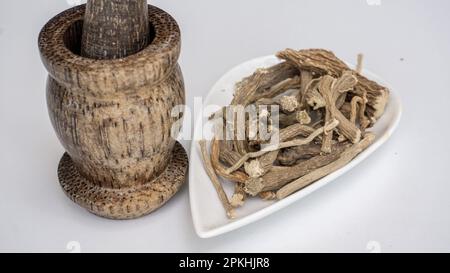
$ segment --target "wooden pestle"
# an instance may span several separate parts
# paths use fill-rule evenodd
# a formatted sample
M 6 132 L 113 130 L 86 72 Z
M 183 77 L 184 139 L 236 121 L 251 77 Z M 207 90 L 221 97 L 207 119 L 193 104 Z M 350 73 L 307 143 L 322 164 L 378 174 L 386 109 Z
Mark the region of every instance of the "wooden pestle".
M 149 43 L 149 32 L 148 9 L 147 0 L 88 0 L 85 13 L 83 27 L 81 49 L 81 56 L 96 59 L 113 59 L 122 58 L 140 51 Z

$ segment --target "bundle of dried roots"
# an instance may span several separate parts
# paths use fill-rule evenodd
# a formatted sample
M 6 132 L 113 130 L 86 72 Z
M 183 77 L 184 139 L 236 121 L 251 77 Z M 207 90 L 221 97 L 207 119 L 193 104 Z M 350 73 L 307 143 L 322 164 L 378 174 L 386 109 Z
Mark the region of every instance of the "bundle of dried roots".
M 258 123 L 262 119 L 268 120 L 268 131 L 271 136 L 276 134 L 278 141 L 274 144 L 269 139 L 260 137 L 263 132 L 247 129 L 240 133 L 234 128 L 226 132 L 231 138 L 216 138 L 211 141 L 211 149 L 207 152 L 206 141 L 200 141 L 201 150 L 206 170 L 213 183 L 229 217 L 233 217 L 235 208 L 243 205 L 248 196 L 258 196 L 265 200 L 282 199 L 344 166 L 374 141 L 374 134 L 366 131 L 383 115 L 390 91 L 360 74 L 362 55 L 358 56 L 358 64 L 356 70 L 351 69 L 331 52 L 323 49 L 294 50 L 288 49 L 278 53 L 277 57 L 284 61 L 271 67 L 259 69 L 254 73 L 237 84 L 231 106 L 255 107 L 276 105 L 280 111 L 267 110 L 258 112 L 256 118 Z M 219 176 L 235 183 L 235 193 L 229 199 L 224 191 Z M 213 116 L 226 125 L 235 122 L 235 115 L 226 115 L 227 107 Z M 247 125 L 255 118 L 248 115 L 244 117 Z

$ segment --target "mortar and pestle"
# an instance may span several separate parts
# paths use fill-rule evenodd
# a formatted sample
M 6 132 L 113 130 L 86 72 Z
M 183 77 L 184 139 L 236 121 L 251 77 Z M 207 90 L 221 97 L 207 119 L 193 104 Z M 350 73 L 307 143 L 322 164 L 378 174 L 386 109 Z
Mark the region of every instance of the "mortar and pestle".
M 185 94 L 182 73 L 177 62 L 180 51 L 180 30 L 175 20 L 167 13 L 162 10 L 147 4 L 145 0 L 88 0 L 87 4 L 68 9 L 51 19 L 41 30 L 38 41 L 41 58 L 49 74 L 47 81 L 46 93 L 49 116 L 56 133 L 66 152 L 61 158 L 58 168 L 58 178 L 64 192 L 73 201 L 96 215 L 114 219 L 131 219 L 150 213 L 161 206 L 177 192 L 184 183 L 188 165 L 187 155 L 183 147 L 175 139 L 177 134 L 171 127 L 182 118 L 182 114 L 172 115 L 172 108 L 185 104 Z

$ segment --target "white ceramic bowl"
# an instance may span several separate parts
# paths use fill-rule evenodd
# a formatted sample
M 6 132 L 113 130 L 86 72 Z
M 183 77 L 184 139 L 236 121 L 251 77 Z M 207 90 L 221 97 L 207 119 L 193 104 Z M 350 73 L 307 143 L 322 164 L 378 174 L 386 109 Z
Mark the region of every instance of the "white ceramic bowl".
M 344 167 L 336 171 L 280 201 L 264 201 L 258 198 L 249 198 L 243 207 L 236 209 L 237 219 L 228 219 L 211 182 L 204 169 L 197 140 L 192 143 L 190 154 L 189 189 L 191 209 L 195 230 L 200 237 L 205 238 L 216 236 L 231 231 L 267 216 L 291 204 L 325 185 L 344 174 L 366 158 L 387 141 L 394 131 L 400 120 L 402 109 L 400 100 L 391 86 L 371 72 L 364 70 L 363 75 L 389 88 L 391 92 L 389 100 L 384 114 L 370 131 L 376 133 L 376 141 Z M 204 101 L 204 105 L 214 105 L 225 106 L 231 102 L 236 82 L 247 76 L 251 75 L 258 67 L 269 67 L 281 61 L 276 56 L 271 55 L 254 59 L 241 64 L 230 70 L 214 85 Z M 196 121 L 194 135 L 201 136 L 202 125 L 215 110 L 211 109 L 210 113 L 206 113 Z M 224 188 L 230 197 L 234 189 L 232 182 L 228 183 L 224 182 Z

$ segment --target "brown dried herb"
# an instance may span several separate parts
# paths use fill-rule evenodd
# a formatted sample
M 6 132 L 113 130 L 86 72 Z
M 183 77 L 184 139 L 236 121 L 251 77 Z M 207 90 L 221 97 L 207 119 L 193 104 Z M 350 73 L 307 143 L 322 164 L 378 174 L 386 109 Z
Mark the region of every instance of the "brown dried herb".
M 357 67 L 354 71 L 330 51 L 319 49 L 296 50 L 287 49 L 276 54 L 283 61 L 271 67 L 260 69 L 237 84 L 231 105 L 253 106 L 278 105 L 281 111 L 277 116 L 270 110 L 260 113 L 256 117 L 246 118 L 246 126 L 255 121 L 260 122 L 261 117 L 269 119 L 271 128 L 270 133 L 272 137 L 278 135 L 279 142 L 273 145 L 266 139 L 256 137 L 262 134 L 256 129 L 246 129 L 244 139 L 238 139 L 236 128 L 232 127 L 230 140 L 213 139 L 211 143 L 211 156 L 207 154 L 205 141 L 201 141 L 202 156 L 209 176 L 229 217 L 234 216 L 234 208 L 241 207 L 249 196 L 258 196 L 264 200 L 281 199 L 344 166 L 374 141 L 375 136 L 365 130 L 374 124 L 383 113 L 389 94 L 389 90 L 375 82 L 361 76 L 363 56 L 359 53 Z M 235 191 L 229 201 L 216 174 L 235 183 Z M 232 119 L 224 114 L 227 107 L 214 114 L 214 118 L 220 118 L 226 124 L 236 122 L 236 116 L 232 114 Z M 278 127 L 271 126 L 274 120 L 278 120 Z

